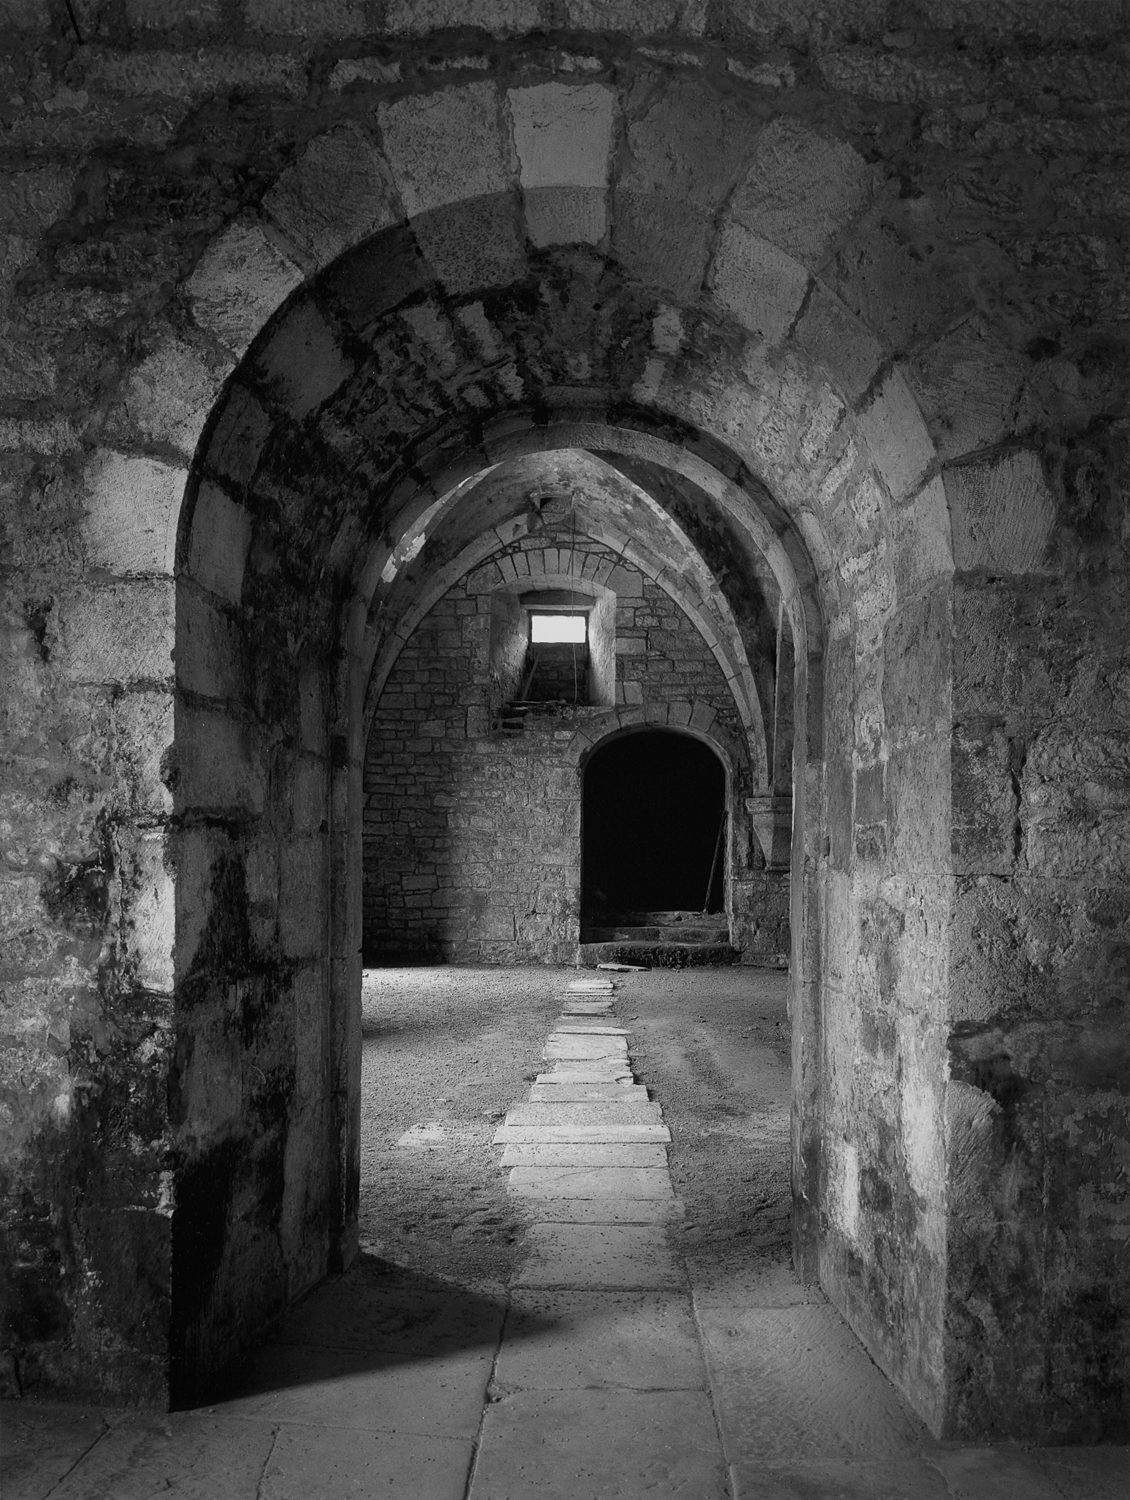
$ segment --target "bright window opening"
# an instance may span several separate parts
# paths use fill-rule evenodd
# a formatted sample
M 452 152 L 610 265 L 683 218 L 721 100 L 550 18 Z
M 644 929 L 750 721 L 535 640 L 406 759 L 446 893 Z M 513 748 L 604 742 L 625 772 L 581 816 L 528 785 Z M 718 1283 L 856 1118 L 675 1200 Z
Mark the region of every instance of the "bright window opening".
M 530 639 L 533 644 L 552 643 L 569 643 L 584 644 L 587 639 L 587 617 L 584 613 L 572 614 L 561 613 L 543 614 L 531 612 L 530 619 L 531 634 Z

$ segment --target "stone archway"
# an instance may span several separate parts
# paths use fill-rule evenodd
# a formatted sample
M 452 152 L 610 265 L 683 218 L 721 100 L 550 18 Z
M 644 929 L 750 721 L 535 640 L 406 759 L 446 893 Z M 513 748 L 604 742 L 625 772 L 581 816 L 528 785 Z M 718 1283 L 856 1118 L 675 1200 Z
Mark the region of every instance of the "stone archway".
M 466 83 L 381 96 L 381 143 L 354 122 L 316 134 L 261 202 L 212 240 L 184 288 L 196 338 L 211 339 L 207 380 L 181 347 L 151 358 L 158 412 L 175 409 L 180 457 L 197 448 L 182 516 L 185 469 L 141 440 L 136 389 L 125 379 L 114 449 L 89 458 L 86 548 L 99 576 L 70 597 L 59 621 L 60 652 L 78 682 L 114 689 L 114 722 L 137 755 L 121 760 L 122 994 L 175 997 L 180 1029 L 160 1057 L 175 1103 L 142 1168 L 154 1285 L 169 1283 L 156 1183 L 175 1139 L 174 1195 L 189 1238 L 172 1255 L 174 1291 L 190 1304 L 176 1334 L 204 1365 L 221 1359 L 290 1296 L 349 1251 L 351 1037 L 360 854 L 350 829 L 359 796 L 366 682 L 385 647 L 391 593 L 413 564 L 442 570 L 442 525 L 478 474 L 517 455 L 569 447 L 608 456 L 683 528 L 742 631 L 765 625 L 726 593 L 749 573 L 777 600 L 795 651 L 793 1000 L 796 1025 L 798 1246 L 880 1360 L 936 1426 L 954 1407 L 943 1332 L 948 1305 L 947 1092 L 952 572 L 949 513 L 938 457 L 896 354 L 847 310 L 875 306 L 845 277 L 835 294 L 816 273 L 834 235 L 847 235 L 877 185 L 862 157 L 782 115 L 761 136 L 758 100 L 679 77 L 638 115 L 609 82 Z M 746 146 L 714 172 L 673 171 L 663 145 L 691 119 L 709 124 L 688 141 L 717 140 L 719 111 Z M 194 1179 L 228 1183 L 232 1214 L 251 1204 L 246 1240 L 192 1213 Z M 776 196 L 781 153 L 811 181 L 838 185 L 819 220 Z M 753 712 L 747 639 L 717 642 Z M 272 1006 L 292 1016 L 276 1055 L 258 1051 L 258 1023 Z M 258 1156 L 237 1129 L 243 1107 L 276 1111 Z M 314 189 L 327 169 L 349 190 L 329 225 Z M 236 1317 L 228 1275 L 254 1277 L 264 1299 Z M 170 606 L 175 590 L 177 710 L 173 728 Z M 857 1082 L 834 1066 L 869 1040 Z M 290 1249 L 254 1215 L 271 1200 Z M 210 1269 L 198 1285 L 179 1274 L 189 1255 Z M 632 133 L 631 160 L 612 151 L 620 126 Z M 453 178 L 456 141 L 475 169 Z M 892 1239 L 886 1201 L 899 1206 L 904 1228 Z M 182 523 L 175 585 L 169 534 Z

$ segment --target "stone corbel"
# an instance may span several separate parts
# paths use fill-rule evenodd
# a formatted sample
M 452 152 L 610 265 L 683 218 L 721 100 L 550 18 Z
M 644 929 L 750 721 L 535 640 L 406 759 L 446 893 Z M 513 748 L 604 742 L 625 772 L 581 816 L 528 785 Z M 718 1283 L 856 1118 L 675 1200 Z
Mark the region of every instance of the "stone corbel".
M 792 796 L 763 792 L 747 798 L 745 804 L 750 816 L 752 825 L 768 869 L 773 871 L 788 870 L 790 863 L 792 812 Z

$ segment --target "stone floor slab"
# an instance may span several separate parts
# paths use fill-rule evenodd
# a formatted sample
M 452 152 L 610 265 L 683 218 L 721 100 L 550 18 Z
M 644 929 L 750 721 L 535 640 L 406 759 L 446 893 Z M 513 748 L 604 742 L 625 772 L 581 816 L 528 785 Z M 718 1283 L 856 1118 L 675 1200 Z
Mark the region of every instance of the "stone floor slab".
M 627 1056 L 627 1045 L 625 1039 L 616 1036 L 600 1037 L 581 1035 L 555 1034 L 546 1042 L 542 1055 L 547 1060 L 564 1059 L 609 1059 L 618 1060 Z
M 705 1390 L 706 1377 L 690 1305 L 686 1293 L 620 1292 L 544 1292 L 514 1290 L 506 1337 L 495 1369 L 495 1386 L 534 1390 L 582 1389 L 601 1386 L 659 1390 Z
M 207 1500 L 220 1495 L 234 1500 L 256 1500 L 260 1480 L 274 1442 L 274 1430 L 268 1425 L 249 1424 L 221 1414 L 195 1411 L 164 1415 L 131 1414 L 120 1420 L 50 1494 L 52 1500 L 150 1500 L 156 1495 L 169 1495 L 172 1500 Z M 13 1500 L 18 1491 L 9 1491 L 6 1479 L 3 1490 L 5 1500 Z
M 463 1500 L 474 1447 L 471 1441 L 387 1432 L 374 1433 L 355 1430 L 297 1428 L 282 1426 L 265 1469 L 259 1492 L 249 1492 L 248 1500 L 296 1500 L 353 1500 L 363 1496 L 399 1496 L 419 1500 Z M 216 1500 L 238 1500 L 224 1492 L 217 1492 Z
M 1124 1500 L 1130 1493 L 1130 1446 L 1105 1445 L 1091 1448 L 1071 1447 L 1042 1448 L 1033 1453 L 1041 1469 L 1054 1480 L 1065 1500 Z
M 604 1144 L 669 1143 L 671 1138 L 667 1127 L 659 1124 L 533 1125 L 513 1125 L 505 1124 L 497 1128 L 492 1144 Z
M 863 1459 L 880 1454 L 893 1458 L 913 1457 L 928 1435 L 922 1425 L 905 1410 L 896 1394 L 832 1307 L 803 1305 L 786 1308 L 704 1309 L 699 1320 L 728 1459 L 732 1463 L 770 1467 Z
M 750 1307 L 788 1307 L 807 1304 L 824 1305 L 828 1300 L 819 1286 L 802 1283 L 790 1264 L 769 1259 L 751 1259 L 741 1264 L 729 1266 L 693 1256 L 686 1256 L 686 1266 L 698 1310 Z
M 225 1414 L 262 1422 L 424 1434 L 453 1438 L 472 1438 L 478 1427 L 495 1349 L 481 1344 L 469 1350 L 415 1358 L 273 1343 L 258 1351 L 244 1386 L 217 1410 Z
M 424 1361 L 441 1355 L 464 1353 L 477 1349 L 488 1352 L 495 1348 L 505 1309 L 505 1303 L 462 1292 L 417 1287 L 375 1287 L 350 1272 L 315 1290 L 288 1318 L 274 1342 L 325 1348 L 362 1350 L 390 1361 Z
M 930 1463 L 944 1480 L 952 1500 L 1063 1500 L 1064 1493 L 1052 1477 L 1043 1471 L 1037 1454 L 1012 1445 L 986 1446 L 976 1448 L 939 1445 L 938 1449 L 928 1455 Z M 1088 1500 L 1094 1492 L 1087 1489 Z
M 0 1404 L 0 1472 L 5 1500 L 43 1500 L 88 1451 L 109 1432 L 111 1425 L 101 1408 L 11 1399 Z
M 663 1118 L 659 1104 L 648 1101 L 646 1096 L 642 1099 L 579 1101 L 555 1099 L 551 1103 L 533 1102 L 513 1105 L 506 1114 L 505 1123 L 507 1127 L 569 1124 L 592 1127 L 602 1125 L 642 1125 L 659 1124 Z
M 649 1092 L 645 1086 L 626 1082 L 575 1084 L 559 1083 L 554 1085 L 536 1084 L 530 1087 L 529 1098 L 530 1103 L 554 1103 L 606 1101 L 632 1103 L 649 1102 Z
M 572 1086 L 587 1084 L 614 1083 L 622 1081 L 626 1084 L 634 1084 L 634 1076 L 628 1063 L 610 1061 L 605 1063 L 591 1062 L 584 1066 L 559 1067 L 536 1075 L 535 1085 Z
M 874 1462 L 811 1464 L 777 1468 L 739 1464 L 730 1467 L 734 1500 L 952 1500 L 940 1475 L 918 1457 L 903 1460 Z
M 699 1392 L 600 1391 L 519 1392 L 489 1406 L 469 1500 L 636 1500 L 728 1500 L 728 1487 L 708 1398 Z
M 554 1035 L 580 1036 L 617 1036 L 626 1038 L 632 1034 L 625 1028 L 615 1026 L 611 1022 L 605 1023 L 592 1019 L 587 1020 L 561 1016 L 553 1029 Z
M 526 1237 L 530 1254 L 511 1283 L 512 1287 L 575 1288 L 586 1290 L 622 1288 L 681 1289 L 686 1285 L 683 1272 L 669 1245 L 665 1229 L 659 1225 L 610 1225 L 549 1222 L 532 1224 Z
M 615 1167 L 593 1168 L 558 1166 L 517 1166 L 511 1170 L 508 1185 L 508 1192 L 524 1197 L 578 1198 L 585 1199 L 610 1196 L 622 1199 L 674 1200 L 669 1171 L 664 1167 L 625 1168 Z
M 501 1160 L 501 1166 L 546 1166 L 667 1168 L 666 1148 L 663 1144 L 629 1143 L 610 1144 L 599 1143 L 513 1144 L 505 1146 Z

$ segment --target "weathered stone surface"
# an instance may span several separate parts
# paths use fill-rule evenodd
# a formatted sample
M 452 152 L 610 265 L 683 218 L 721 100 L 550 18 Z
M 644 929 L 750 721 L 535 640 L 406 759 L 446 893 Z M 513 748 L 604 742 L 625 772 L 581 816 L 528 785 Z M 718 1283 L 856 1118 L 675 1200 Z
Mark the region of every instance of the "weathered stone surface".
M 517 1287 L 569 1287 L 591 1290 L 620 1287 L 667 1289 L 682 1289 L 684 1276 L 667 1242 L 667 1231 L 661 1226 L 534 1223 L 526 1235 L 530 1253 L 512 1283 Z
M 386 163 L 366 136 L 354 126 L 345 126 L 312 140 L 292 167 L 282 174 L 263 200 L 263 207 L 289 240 L 320 267 L 327 264 L 337 255 L 368 236 L 396 222 L 398 216 Z
M 774 120 L 758 137 L 750 168 L 731 199 L 730 212 L 737 221 L 811 268 L 819 264 L 830 240 L 847 226 L 867 204 L 877 173 L 848 144 L 823 138 L 793 118 L 783 117 Z
M 513 1296 L 508 1320 L 512 1331 L 501 1352 L 495 1376 L 502 1385 L 529 1390 L 583 1389 L 600 1386 L 658 1390 L 704 1389 L 705 1377 L 688 1298 L 672 1294 L 520 1291 Z
M 946 486 L 953 516 L 954 566 L 960 569 L 986 568 L 995 573 L 1027 573 L 1043 571 L 1055 508 L 1038 455 L 1021 451 L 990 462 L 963 465 L 946 473 Z
M 409 98 L 379 107 L 378 116 L 383 144 L 403 204 L 410 218 L 455 201 L 506 191 L 513 185 L 513 163 L 501 126 L 500 99 L 492 83 L 475 83 L 420 98 Z M 460 141 L 460 153 L 452 154 L 449 143 Z
M 555 1101 L 551 1103 L 530 1103 L 511 1106 L 506 1115 L 506 1127 L 517 1126 L 558 1125 L 572 1123 L 588 1125 L 613 1124 L 632 1124 L 643 1125 L 657 1123 L 661 1120 L 660 1105 L 646 1102 L 646 1090 L 642 1090 L 645 1102 L 602 1100 L 593 1102 Z M 623 1090 L 627 1094 L 635 1090 Z
M 350 1137 L 357 870 L 368 669 L 442 603 L 404 674 L 384 676 L 402 719 L 381 750 L 387 866 L 403 904 L 368 909 L 406 947 L 444 958 L 574 960 L 579 933 L 577 768 L 601 735 L 657 723 L 724 738 L 732 776 L 788 779 L 797 724 L 796 797 L 797 1239 L 872 1349 L 938 1427 L 1040 1441 L 1126 1435 L 1122 1179 L 1126 911 L 1127 359 L 1118 13 L 1110 7 L 1035 6 L 1023 20 L 992 0 L 942 30 L 900 29 L 855 0 L 832 9 L 489 5 L 211 4 L 54 8 L 17 0 L 3 38 L 5 179 L 0 192 L 0 479 L 5 561 L 5 987 L 19 1037 L 2 1152 L 20 1246 L 17 1374 L 73 1391 L 96 1370 L 110 1400 L 162 1392 L 170 1344 L 199 1368 L 224 1361 L 348 1243 L 356 1143 Z M 463 551 L 502 584 L 570 573 L 573 496 L 589 547 L 582 579 L 633 601 L 608 702 L 507 739 L 492 729 L 488 599 L 456 590 Z M 726 869 L 731 913 L 749 932 L 778 921 L 738 798 Z M 168 573 L 172 484 L 104 483 L 98 452 L 142 476 L 195 460 L 180 579 Z M 172 810 L 177 1003 L 164 996 L 168 894 L 153 850 Z M 481 470 L 544 456 L 510 478 L 516 503 L 487 517 Z M 281 305 L 270 370 L 231 369 Z M 431 754 L 478 765 L 465 798 L 426 771 Z M 665 614 L 670 600 L 704 622 L 693 654 Z M 547 1090 L 631 1073 L 561 1068 Z M 295 1058 L 300 1031 L 323 1049 L 326 1077 Z M 317 848 L 323 799 L 344 836 Z M 952 1089 L 955 1134 L 938 1124 Z
M 92 566 L 118 577 L 152 574 L 172 574 L 179 505 L 187 476 L 185 471 L 146 459 L 130 458 L 114 453 L 102 453 L 89 464 L 86 471 L 87 514 L 85 528 L 88 560 Z
M 912 1456 L 924 1438 L 922 1427 L 905 1413 L 896 1395 L 862 1353 L 852 1335 L 832 1308 L 804 1306 L 781 1309 L 704 1310 L 700 1314 L 707 1364 L 726 1392 L 719 1415 L 727 1451 L 735 1462 L 775 1464 L 812 1463 L 818 1458 L 865 1459 L 879 1447 L 886 1453 Z
M 705 1393 L 601 1391 L 519 1392 L 491 1405 L 485 1417 L 484 1452 L 491 1456 L 477 1467 L 471 1490 L 471 1500 L 517 1491 L 532 1473 L 547 1475 L 543 1490 L 546 1500 L 567 1500 L 581 1482 L 592 1492 L 627 1496 L 631 1491 L 663 1486 L 708 1500 L 722 1500 L 728 1488 L 719 1453 L 712 1413 Z
M 724 227 L 711 273 L 711 283 L 715 299 L 758 338 L 769 344 L 778 343 L 798 315 L 808 284 L 808 274 L 804 267 L 776 246 L 737 222 Z
M 603 1167 L 537 1166 L 514 1165 L 509 1174 L 508 1191 L 522 1197 L 564 1199 L 568 1198 L 587 1199 L 610 1197 L 625 1201 L 634 1199 L 672 1201 L 674 1196 L 665 1158 L 662 1165 L 651 1167 L 611 1166 Z
M 498 1128 L 493 1139 L 494 1144 L 508 1144 L 601 1143 L 666 1142 L 670 1140 L 670 1132 L 664 1125 L 637 1123 L 620 1124 L 612 1122 L 604 1124 L 567 1124 L 507 1125 Z
M 666 1146 L 659 1144 L 624 1143 L 612 1144 L 589 1143 L 568 1144 L 510 1144 L 505 1146 L 500 1164 L 504 1167 L 531 1166 L 654 1168 L 666 1166 Z
M 208 248 L 187 284 L 197 324 L 222 342 L 236 355 L 242 355 L 266 320 L 302 280 L 301 271 L 272 244 L 257 224 L 236 222 Z

